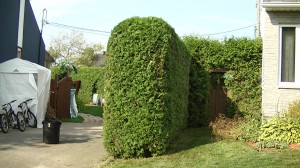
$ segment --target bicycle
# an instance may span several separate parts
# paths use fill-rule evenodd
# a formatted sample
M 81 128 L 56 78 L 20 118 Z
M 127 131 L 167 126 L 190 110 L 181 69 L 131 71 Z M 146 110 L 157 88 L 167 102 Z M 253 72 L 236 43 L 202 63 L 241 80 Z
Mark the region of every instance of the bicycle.
M 33 113 L 29 108 L 27 103 L 33 99 L 28 99 L 26 100 L 18 105 L 18 106 L 21 110 L 22 114 L 23 113 L 25 120 L 26 125 L 30 127 L 36 128 L 37 126 L 37 121 L 36 117 Z
M 11 103 L 15 102 L 17 100 L 12 100 L 12 101 L 3 105 L 2 104 L 2 108 L 6 113 L 1 115 L 1 120 L 2 118 L 2 116 L 7 116 L 6 123 L 5 121 L 3 125 L 1 121 L 1 128 L 3 132 L 3 133 L 7 133 L 9 128 L 9 126 L 14 127 L 12 128 L 18 127 L 18 129 L 22 132 L 26 131 L 25 130 L 25 125 L 26 127 L 24 116 L 22 112 L 17 112 L 17 114 L 15 114 L 14 110 L 12 108 Z
M 8 116 L 5 112 L 4 114 L 0 114 L 0 126 L 3 133 L 7 133 L 8 132 L 9 126 Z

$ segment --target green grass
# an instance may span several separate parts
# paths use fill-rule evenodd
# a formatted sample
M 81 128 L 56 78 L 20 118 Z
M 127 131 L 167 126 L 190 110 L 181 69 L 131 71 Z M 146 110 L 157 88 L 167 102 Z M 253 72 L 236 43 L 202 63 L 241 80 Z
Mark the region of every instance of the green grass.
M 79 123 L 83 123 L 84 120 L 83 117 L 79 116 L 75 118 L 64 118 L 60 120 L 63 122 L 68 122 Z
M 84 109 L 83 111 L 80 111 L 80 113 L 90 114 L 95 116 L 99 116 L 99 117 L 103 118 L 103 107 L 99 106 L 96 106 L 86 105 L 85 104 Z
M 265 167 L 269 168 L 290 167 L 299 167 L 300 161 L 300 150 L 285 149 L 275 150 L 258 151 L 243 142 L 226 140 L 218 141 L 211 135 L 211 130 L 208 128 L 200 128 L 196 129 L 188 129 L 183 132 L 174 144 L 173 143 L 165 155 L 151 158 L 133 159 L 116 159 L 109 163 L 106 167 L 115 168 L 135 168 L 133 167 L 142 168 L 174 168 L 172 167 L 181 168 L 208 168 L 212 167 L 217 168 L 234 168 L 245 167 L 250 168 Z

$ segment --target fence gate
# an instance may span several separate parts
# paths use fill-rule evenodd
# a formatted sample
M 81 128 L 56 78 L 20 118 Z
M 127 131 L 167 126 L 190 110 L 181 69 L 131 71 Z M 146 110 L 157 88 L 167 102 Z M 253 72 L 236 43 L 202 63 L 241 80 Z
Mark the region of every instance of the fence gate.
M 211 120 L 213 120 L 220 114 L 226 114 L 227 104 L 226 105 L 227 94 L 227 90 L 224 83 L 224 77 L 223 79 L 224 72 L 219 72 L 217 73 L 212 73 L 211 76 Z
M 58 119 L 65 118 L 70 118 L 70 91 L 72 84 L 72 80 L 70 77 L 66 77 L 59 81 L 57 80 L 59 79 L 52 79 L 51 82 L 51 88 L 50 86 L 51 91 L 50 100 L 50 104 L 53 109 L 55 109 L 56 115 L 56 116 Z

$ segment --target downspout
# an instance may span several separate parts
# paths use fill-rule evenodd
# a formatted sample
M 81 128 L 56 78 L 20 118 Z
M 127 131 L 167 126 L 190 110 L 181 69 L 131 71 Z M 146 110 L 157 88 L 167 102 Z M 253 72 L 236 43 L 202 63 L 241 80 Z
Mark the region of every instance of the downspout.
M 17 53 L 17 58 L 22 58 L 22 54 L 23 42 L 23 37 L 24 23 L 25 7 L 25 0 L 20 0 L 20 4 L 19 17 L 18 34 L 17 51 L 18 55 Z
M 45 65 L 41 63 L 40 62 L 41 52 L 42 38 L 43 28 L 45 23 L 47 19 L 47 10 L 45 9 L 43 9 L 42 21 L 40 33 L 39 46 L 38 60 L 38 64 L 42 65 L 43 66 Z

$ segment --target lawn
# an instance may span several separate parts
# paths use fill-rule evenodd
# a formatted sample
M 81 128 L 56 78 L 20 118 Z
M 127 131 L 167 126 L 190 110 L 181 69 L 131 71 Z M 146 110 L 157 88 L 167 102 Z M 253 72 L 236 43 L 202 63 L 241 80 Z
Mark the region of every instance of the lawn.
M 95 116 L 99 116 L 99 117 L 103 118 L 103 107 L 99 106 L 91 105 L 86 105 L 85 104 L 84 109 L 83 111 L 80 111 L 80 113 L 90 114 Z
M 212 136 L 209 128 L 199 128 L 195 129 L 188 129 L 184 131 L 174 144 L 173 143 L 165 155 L 157 157 L 141 159 L 116 159 L 109 163 L 106 167 L 115 168 L 121 167 L 124 168 L 130 168 L 134 167 L 141 168 L 163 168 L 167 167 L 192 168 L 197 167 L 201 168 L 214 167 L 230 168 L 237 167 L 250 167 L 248 168 L 267 167 L 299 167 L 300 161 L 300 150 L 284 149 L 259 151 L 242 142 L 236 141 L 224 140 L 218 141 Z

